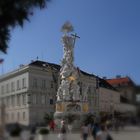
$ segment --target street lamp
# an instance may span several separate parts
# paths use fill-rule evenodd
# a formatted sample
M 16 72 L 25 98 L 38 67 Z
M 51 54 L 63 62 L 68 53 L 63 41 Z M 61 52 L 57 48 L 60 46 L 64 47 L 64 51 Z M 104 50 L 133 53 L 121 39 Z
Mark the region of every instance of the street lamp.
M 2 102 L 0 105 L 0 109 L 1 113 L 0 111 L 1 117 L 1 127 L 0 125 L 1 133 L 0 131 L 1 135 L 0 133 L 1 137 L 5 138 L 4 137 L 5 125 L 5 104 Z
M 100 80 L 98 76 L 96 76 L 96 94 L 97 108 L 97 117 L 99 122 L 100 116 L 100 107 L 99 104 L 100 106 L 99 99 L 100 101 L 99 93 L 100 95 L 99 91 L 100 92 L 99 88 L 100 86 L 99 85 L 100 81 L 98 80 Z
M 110 104 L 110 112 L 112 116 L 112 119 L 114 119 L 114 103 L 112 101 Z

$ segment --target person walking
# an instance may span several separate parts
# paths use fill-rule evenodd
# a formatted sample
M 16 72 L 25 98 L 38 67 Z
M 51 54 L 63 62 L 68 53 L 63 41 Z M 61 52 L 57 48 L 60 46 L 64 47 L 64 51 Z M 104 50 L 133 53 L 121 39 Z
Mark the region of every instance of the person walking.
M 113 140 L 112 136 L 110 135 L 105 124 L 103 124 L 99 127 L 102 129 L 98 132 L 97 132 L 95 140 Z
M 61 123 L 60 131 L 58 135 L 58 139 L 61 140 L 66 140 L 67 138 L 66 139 L 66 134 L 67 130 L 66 125 L 64 120 L 62 120 Z
M 88 125 L 88 123 L 84 123 L 84 124 L 81 128 L 81 136 L 83 140 L 87 140 L 88 136 L 89 136 L 90 132 Z
M 68 129 L 69 133 L 72 133 L 72 124 L 68 124 Z
M 97 123 L 93 124 L 91 126 L 91 134 L 93 138 L 93 140 L 97 139 L 96 138 L 97 133 L 100 131 L 100 125 Z
M 50 130 L 52 130 L 54 133 L 55 128 L 55 124 L 54 120 L 51 120 L 49 124 Z

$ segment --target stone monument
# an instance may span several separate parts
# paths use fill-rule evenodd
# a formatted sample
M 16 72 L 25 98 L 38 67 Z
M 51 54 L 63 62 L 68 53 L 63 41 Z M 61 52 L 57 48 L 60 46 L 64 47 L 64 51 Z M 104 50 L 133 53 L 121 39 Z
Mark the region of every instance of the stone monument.
M 62 27 L 62 32 L 64 33 L 62 37 L 63 49 L 63 57 L 61 65 L 60 74 L 60 85 L 59 85 L 57 93 L 56 110 L 55 115 L 54 113 L 55 120 L 59 120 L 66 119 L 66 120 L 69 118 L 75 122 L 81 120 L 81 119 L 84 115 L 88 113 L 88 107 L 87 96 L 87 92 L 83 93 L 80 93 L 80 88 L 78 84 L 79 80 L 79 77 L 78 70 L 74 65 L 74 50 L 76 38 L 81 38 L 74 34 L 70 33 L 73 32 L 73 27 L 71 23 L 70 22 L 66 22 Z

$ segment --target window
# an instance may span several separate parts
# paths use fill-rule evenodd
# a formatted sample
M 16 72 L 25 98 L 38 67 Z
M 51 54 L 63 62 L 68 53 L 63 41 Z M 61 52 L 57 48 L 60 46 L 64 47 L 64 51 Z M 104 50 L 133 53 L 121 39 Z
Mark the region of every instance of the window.
M 36 95 L 31 96 L 33 97 L 33 104 L 36 104 L 37 102 Z
M 23 105 L 26 105 L 26 94 L 23 94 L 22 97 L 22 101 Z
M 14 94 L 11 98 L 11 105 L 14 106 L 15 106 L 15 96 Z
M 4 94 L 4 86 L 1 86 L 1 94 Z
M 11 106 L 10 105 L 10 97 L 5 98 L 7 99 L 7 107 Z
M 98 101 L 99 103 L 98 99 L 98 96 L 95 96 L 94 105 L 97 106 L 98 106 Z
M 17 80 L 17 90 L 20 90 L 20 80 Z
M 4 98 L 1 98 L 1 103 L 4 104 Z
M 23 114 L 23 120 L 26 120 L 26 115 L 24 111 Z
M 12 92 L 15 91 L 15 83 L 13 81 L 11 84 L 11 90 Z
M 6 93 L 9 93 L 9 84 L 6 84 Z
M 45 104 L 45 96 L 43 95 L 41 95 L 41 104 Z
M 89 85 L 88 90 L 88 92 L 91 93 L 91 87 Z
M 9 119 L 9 114 L 7 112 L 6 117 L 7 122 Z
M 50 85 L 51 83 L 51 88 L 53 88 L 53 81 L 51 81 L 51 82 Z
M 137 94 L 136 96 L 136 100 L 139 104 L 140 100 L 140 94 Z
M 48 102 L 48 98 L 49 97 L 45 96 L 45 104 L 49 103 Z
M 23 89 L 26 88 L 26 78 L 23 78 L 22 81 L 22 87 Z
M 50 105 L 53 105 L 53 99 L 50 99 Z
M 37 79 L 35 77 L 33 80 L 33 87 L 37 88 Z
M 7 97 L 4 97 L 3 99 L 3 103 L 7 108 Z
M 11 120 L 14 120 L 14 113 L 12 112 L 11 116 Z
M 20 95 L 17 95 L 17 106 L 20 106 Z
M 18 111 L 17 115 L 17 119 L 19 122 L 20 118 L 20 113 Z
M 46 80 L 43 79 L 42 82 L 42 88 L 46 88 Z
M 127 91 L 124 91 L 124 95 L 127 99 L 128 95 L 127 97 Z

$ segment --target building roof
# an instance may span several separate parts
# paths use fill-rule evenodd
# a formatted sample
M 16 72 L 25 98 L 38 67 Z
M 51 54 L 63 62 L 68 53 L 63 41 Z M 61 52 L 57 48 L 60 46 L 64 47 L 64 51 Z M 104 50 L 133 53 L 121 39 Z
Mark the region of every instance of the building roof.
M 45 68 L 43 67 L 55 69 L 57 70 L 60 70 L 61 67 L 59 67 L 61 66 L 53 63 L 43 62 L 45 61 L 35 60 L 37 61 L 33 61 L 28 65 L 32 66 L 36 66 L 41 67 Z
M 48 68 L 51 67 L 53 69 L 60 70 L 61 66 L 57 64 L 47 62 L 38 60 L 32 62 L 28 65 L 33 66 L 44 67 Z M 91 74 L 88 73 L 83 71 L 78 68 L 77 68 L 83 75 L 97 77 L 95 75 Z
M 52 63 L 45 62 L 43 61 L 37 60 L 32 62 L 28 65 L 34 66 L 43 67 L 49 68 L 50 67 L 53 69 L 55 69 L 59 71 L 61 67 L 62 66 Z M 98 79 L 99 84 L 98 82 L 99 85 L 97 86 L 101 87 L 108 88 L 108 89 L 117 90 L 113 87 L 105 80 L 96 76 L 97 75 L 86 73 L 88 72 L 83 71 L 78 68 L 77 68 L 80 72 L 81 73 L 84 75 L 93 77 L 97 77 L 95 78 Z
M 80 72 L 84 75 L 96 77 L 94 74 L 90 74 L 84 71 L 80 70 Z
M 53 70 L 60 71 L 61 66 L 57 64 L 47 62 L 38 60 L 34 61 L 33 61 L 27 65 L 24 65 L 20 66 L 20 68 L 16 70 L 1 76 L 0 75 L 0 80 L 4 80 L 3 79 L 17 73 L 17 72 L 21 72 L 20 71 L 28 68 L 28 66 L 33 66 L 45 68 L 51 68 Z M 81 74 L 92 77 L 96 77 L 97 80 L 98 78 L 98 87 L 103 87 L 114 90 L 116 89 L 114 88 L 105 80 L 96 76 L 97 75 L 86 73 L 88 72 L 83 71 L 78 68 L 77 68 L 80 72 Z
M 99 87 L 102 87 L 113 90 L 118 90 L 115 88 L 105 80 L 101 78 L 99 78 Z
M 107 79 L 106 81 L 113 86 L 113 85 L 126 86 L 131 85 L 135 85 L 133 81 L 128 77 L 121 77 L 117 78 Z

